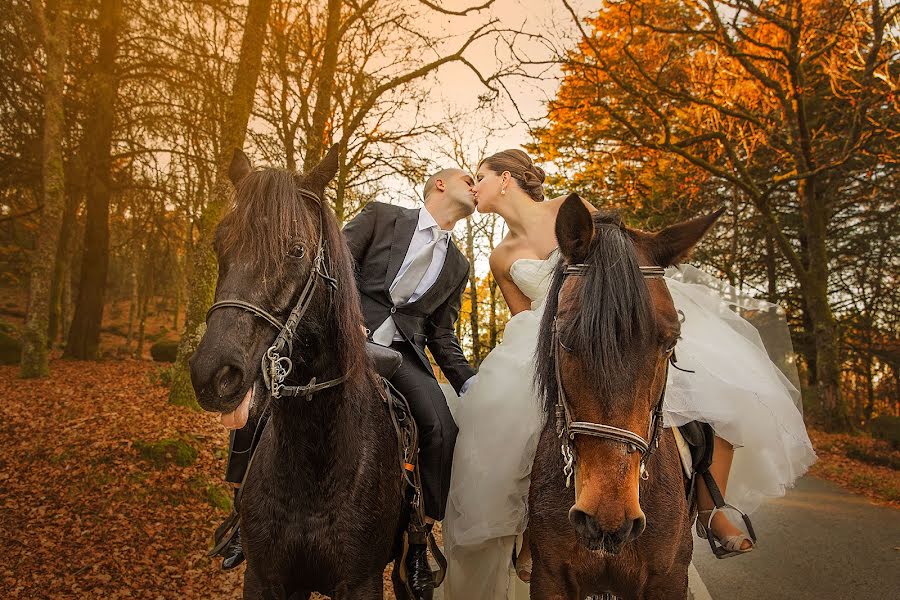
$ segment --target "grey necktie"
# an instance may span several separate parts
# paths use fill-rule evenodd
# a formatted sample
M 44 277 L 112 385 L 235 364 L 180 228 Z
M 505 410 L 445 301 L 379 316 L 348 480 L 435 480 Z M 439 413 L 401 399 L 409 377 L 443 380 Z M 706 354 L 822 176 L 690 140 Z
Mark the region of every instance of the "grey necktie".
M 393 284 L 390 291 L 392 301 L 395 306 L 407 303 L 425 275 L 432 262 L 435 247 L 449 236 L 450 232 L 433 227 L 431 231 L 434 238 L 422 247 L 403 273 Z M 396 333 L 396 325 L 390 315 L 373 334 L 373 341 L 384 346 L 389 346 L 392 342 Z
M 423 246 L 404 272 L 397 280 L 391 288 L 391 297 L 394 305 L 400 305 L 408 302 L 431 265 L 435 247 L 446 239 L 449 233 L 433 226 L 432 230 L 433 239 Z

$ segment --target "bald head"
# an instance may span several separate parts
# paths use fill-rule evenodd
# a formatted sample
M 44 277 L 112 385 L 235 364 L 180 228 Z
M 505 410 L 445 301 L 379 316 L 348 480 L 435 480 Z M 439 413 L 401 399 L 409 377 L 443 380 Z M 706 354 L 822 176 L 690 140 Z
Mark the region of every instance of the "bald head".
M 449 168 L 438 171 L 427 179 L 424 189 L 424 196 L 425 206 L 428 211 L 437 221 L 442 229 L 452 229 L 457 220 L 471 215 L 475 209 L 474 181 L 471 175 L 465 171 L 458 168 Z
M 465 177 L 469 175 L 466 172 L 460 169 L 454 168 L 447 168 L 439 171 L 429 177 L 424 186 L 424 198 L 427 200 L 430 195 L 435 191 L 438 179 L 440 180 L 446 185 L 452 177 Z

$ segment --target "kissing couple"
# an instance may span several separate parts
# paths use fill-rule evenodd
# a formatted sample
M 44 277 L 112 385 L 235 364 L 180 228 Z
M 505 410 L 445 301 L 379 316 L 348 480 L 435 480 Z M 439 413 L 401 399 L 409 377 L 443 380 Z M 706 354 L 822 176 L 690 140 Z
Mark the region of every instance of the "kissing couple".
M 527 504 L 531 469 L 544 419 L 542 404 L 533 382 L 534 354 L 546 296 L 560 257 L 555 232 L 556 218 L 564 198 L 544 200 L 544 173 L 525 152 L 512 148 L 484 158 L 474 175 L 458 169 L 444 169 L 431 176 L 424 185 L 424 205 L 416 210 L 373 201 L 344 226 L 343 234 L 356 265 L 356 278 L 366 330 L 371 342 L 398 350 L 404 360 L 390 381 L 406 398 L 419 430 L 419 463 L 426 521 L 441 521 L 448 566 L 444 598 L 450 600 L 507 599 L 516 577 L 526 582 L 530 575 Z M 717 436 L 711 472 L 729 503 L 750 512 L 766 497 L 778 497 L 815 459 L 801 416 L 793 402 L 790 384 L 774 375 L 769 358 L 722 317 L 722 300 L 711 300 L 709 287 L 666 277 L 675 306 L 684 316 L 678 359 L 693 372 L 670 371 L 664 407 L 664 426 L 678 426 L 697 419 L 711 424 Z M 499 345 L 484 359 L 477 374 L 463 353 L 454 330 L 471 267 L 451 238 L 455 224 L 475 211 L 502 216 L 509 232 L 490 254 L 490 269 L 512 314 Z M 425 545 L 413 545 L 406 556 L 410 583 L 417 597 L 429 597 L 433 586 Z M 753 543 L 719 511 L 707 524 L 721 544 L 737 554 L 752 551 Z M 246 428 L 233 431 L 226 479 L 236 484 L 243 480 L 251 441 Z M 460 398 L 453 415 L 426 353 L 426 347 Z M 232 568 L 244 560 L 238 536 L 226 550 L 223 568 Z M 701 481 L 698 499 L 700 511 L 713 509 L 713 501 Z M 728 356 L 742 356 L 740 370 L 728 363 Z

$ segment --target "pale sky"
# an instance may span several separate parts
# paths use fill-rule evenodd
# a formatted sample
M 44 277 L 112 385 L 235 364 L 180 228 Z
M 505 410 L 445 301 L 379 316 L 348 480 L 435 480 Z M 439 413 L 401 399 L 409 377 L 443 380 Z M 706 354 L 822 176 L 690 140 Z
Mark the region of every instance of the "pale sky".
M 522 122 L 511 101 L 502 98 L 490 109 L 478 110 L 477 96 L 487 91 L 469 69 L 458 62 L 441 67 L 436 77 L 441 83 L 433 86 L 435 101 L 430 109 L 436 121 L 448 114 L 463 112 L 469 116 L 467 143 L 470 147 L 468 161 L 475 162 L 482 147 L 491 153 L 508 148 L 520 147 L 531 140 L 526 123 Z M 422 26 L 426 33 L 448 33 L 459 36 L 457 45 L 473 30 L 493 18 L 500 20 L 496 27 L 542 35 L 551 38 L 558 48 L 571 47 L 577 42 L 577 28 L 560 0 L 496 0 L 489 9 L 463 17 L 441 15 Z M 523 116 L 529 120 L 540 120 L 546 112 L 546 101 L 554 96 L 558 85 L 559 70 L 554 68 L 542 74 L 542 80 L 507 78 L 506 83 Z M 492 41 L 482 40 L 471 46 L 464 55 L 485 75 L 493 73 L 508 56 L 498 56 Z M 533 60 L 551 58 L 551 51 L 523 38 L 516 43 L 519 50 Z M 408 183 L 397 181 L 398 196 L 396 203 L 415 205 L 415 198 L 421 198 L 421 185 L 411 190 Z M 437 166 L 450 166 L 437 147 L 422 147 L 421 154 L 431 157 Z M 482 3 L 482 0 L 450 0 L 440 4 L 448 9 L 457 10 Z M 572 2 L 582 14 L 596 3 L 580 0 Z M 530 67 L 534 75 L 545 67 Z M 489 128 L 495 130 L 485 143 Z M 432 140 L 431 146 L 440 142 Z

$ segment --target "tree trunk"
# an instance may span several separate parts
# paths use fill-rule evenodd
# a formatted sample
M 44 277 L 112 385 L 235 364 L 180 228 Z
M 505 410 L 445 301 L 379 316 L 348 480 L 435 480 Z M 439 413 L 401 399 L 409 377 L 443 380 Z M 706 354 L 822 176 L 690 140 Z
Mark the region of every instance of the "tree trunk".
M 731 207 L 732 218 L 731 229 L 730 252 L 728 257 L 725 262 L 724 271 L 732 287 L 739 287 L 739 279 L 735 272 L 735 265 L 739 265 L 740 233 L 740 221 L 739 192 L 736 186 L 732 186 Z
M 336 190 L 334 204 L 334 211 L 338 222 L 343 224 L 346 210 L 345 202 L 348 185 L 348 181 L 350 174 L 350 166 L 347 161 L 348 156 L 347 139 L 341 139 L 340 144 L 338 157 L 339 167 L 336 179 Z
M 116 61 L 122 24 L 123 0 L 102 0 L 98 19 L 100 36 L 96 72 L 92 82 L 94 93 L 88 119 L 85 143 L 86 186 L 86 207 L 84 253 L 75 311 L 64 356 L 81 359 L 97 359 L 99 355 L 99 344 L 109 260 L 109 218 L 111 166 L 111 147 L 119 80 L 116 71 Z
M 469 274 L 469 285 L 470 303 L 471 307 L 470 316 L 472 343 L 472 359 L 476 367 L 481 363 L 481 348 L 479 330 L 479 313 L 477 287 L 477 281 L 475 269 L 474 236 L 472 220 L 472 216 L 466 217 L 466 255 L 470 265 Z
M 200 218 L 200 239 L 193 247 L 187 280 L 191 282 L 184 329 L 180 342 L 169 401 L 173 404 L 198 408 L 191 383 L 188 362 L 205 330 L 205 314 L 214 297 L 217 274 L 217 263 L 211 247 L 212 236 L 232 191 L 228 170 L 234 151 L 243 147 L 260 71 L 262 54 L 272 0 L 249 0 L 239 59 L 226 119 L 221 128 L 222 143 L 216 161 L 216 172 L 213 193 Z
M 64 290 L 66 286 L 66 280 L 71 278 L 71 268 L 76 217 L 81 194 L 80 189 L 70 185 L 70 190 L 67 196 L 61 225 L 51 289 L 51 295 L 48 334 L 48 341 L 51 345 L 59 338 L 65 339 L 66 331 L 66 325 L 63 317 L 68 311 L 64 304 Z
M 65 200 L 64 171 L 62 149 L 65 127 L 64 102 L 65 68 L 69 42 L 69 6 L 67 0 L 58 0 L 52 15 L 45 12 L 41 1 L 37 0 L 33 4 L 36 18 L 42 31 L 46 60 L 46 68 L 43 83 L 44 116 L 42 142 L 42 207 L 35 249 L 31 257 L 28 304 L 23 340 L 21 376 L 27 378 L 49 376 L 48 330 L 51 296 L 50 291 Z
M 182 290 L 180 272 L 179 268 L 179 274 L 176 280 L 175 285 L 174 312 L 173 310 L 173 323 L 172 327 L 173 331 L 178 331 L 181 306 Z
M 72 283 L 71 262 L 70 267 L 65 273 L 61 281 L 60 304 L 60 341 L 67 339 L 69 330 L 71 325 L 73 298 L 72 289 Z
M 328 0 L 327 7 L 327 14 L 326 31 L 321 64 L 317 79 L 316 92 L 316 98 L 311 121 L 311 129 L 308 133 L 307 140 L 307 150 L 303 166 L 304 172 L 308 172 L 321 160 L 330 135 L 328 128 L 328 122 L 331 115 L 331 108 L 340 42 L 341 10 L 343 0 Z
M 767 297 L 769 302 L 774 303 L 778 302 L 777 274 L 776 251 L 775 244 L 771 233 L 767 228 L 765 234 L 765 261 L 767 280 Z
M 144 260 L 142 266 L 142 276 L 140 280 L 138 296 L 139 297 L 138 310 L 138 332 L 136 348 L 134 354 L 135 358 L 140 359 L 143 357 L 143 353 L 145 340 L 146 321 L 150 300 L 154 292 L 154 284 L 152 272 L 152 265 L 148 264 L 150 260 Z
M 134 327 L 138 311 L 139 303 L 139 295 L 136 264 L 137 262 L 137 248 L 135 248 L 132 256 L 131 265 L 129 276 L 131 291 L 130 296 L 128 318 L 128 324 L 126 342 L 126 348 L 130 351 L 134 337 Z
M 813 295 L 810 299 L 810 316 L 814 330 L 816 387 L 822 407 L 825 420 L 824 425 L 829 431 L 847 431 L 852 429 L 848 407 L 841 394 L 840 385 L 841 361 L 837 325 L 827 301 L 824 283 L 813 283 Z
M 870 335 L 867 343 L 867 347 L 865 355 L 865 362 L 864 366 L 866 379 L 866 392 L 867 394 L 865 407 L 863 413 L 864 422 L 868 425 L 872 418 L 874 413 L 875 403 L 875 389 L 873 367 L 874 357 L 872 351 L 873 344 Z
M 812 322 L 816 353 L 816 387 L 824 410 L 825 426 L 831 431 L 849 431 L 852 427 L 849 410 L 840 390 L 841 357 L 838 327 L 828 298 L 827 206 L 821 193 L 817 188 L 817 180 L 813 177 L 799 181 L 798 188 L 802 205 L 805 209 L 809 268 L 806 279 L 805 292 Z

